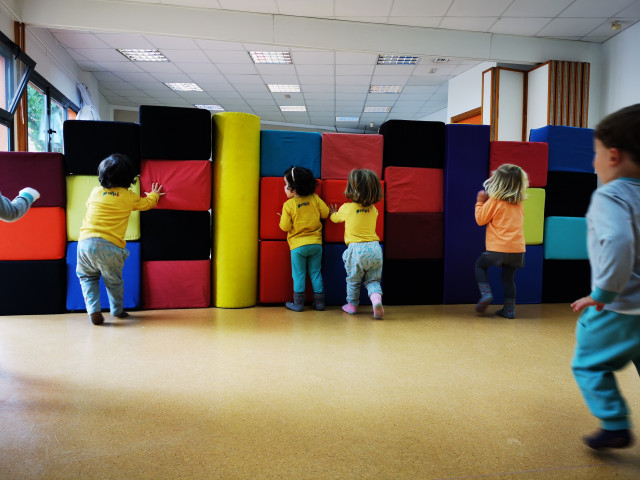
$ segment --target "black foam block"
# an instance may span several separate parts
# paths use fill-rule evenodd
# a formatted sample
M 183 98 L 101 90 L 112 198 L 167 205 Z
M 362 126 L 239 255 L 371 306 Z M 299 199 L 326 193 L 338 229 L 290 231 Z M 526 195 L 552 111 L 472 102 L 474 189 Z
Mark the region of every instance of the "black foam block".
M 379 133 L 384 136 L 383 147 L 383 168 L 390 166 L 409 167 L 444 168 L 445 136 L 445 125 L 441 122 L 402 120 L 395 119 L 384 122 L 379 129 Z
M 141 157 L 149 159 L 198 160 L 208 160 L 211 156 L 211 149 L 212 121 L 210 111 L 202 109 L 143 105 L 139 109 L 139 118 L 141 130 Z
M 137 173 L 140 173 L 140 126 L 134 123 L 124 122 L 100 121 L 69 120 L 64 122 L 64 162 L 65 174 L 90 175 L 97 175 L 98 166 L 103 159 L 114 153 L 126 154 L 134 164 Z
M 211 242 L 211 217 L 208 211 L 193 211 L 161 210 L 155 209 L 141 212 L 141 237 L 142 259 L 146 261 L 159 260 L 205 260 L 210 258 Z
M 383 292 L 383 304 L 396 305 L 443 304 L 443 259 L 385 259 L 383 267 L 383 273 L 385 281 Z
M 543 268 L 542 303 L 570 303 L 591 293 L 590 280 L 591 271 L 588 260 L 543 260 Z
M 0 262 L 0 277 L 5 280 L 0 291 L 0 315 L 24 315 L 57 314 L 65 312 L 66 294 L 66 262 L 64 258 L 60 260 L 46 260 L 4 261 Z
M 584 217 L 588 208 L 593 191 L 597 188 L 597 175 L 594 173 L 578 172 L 548 171 L 547 180 L 544 216 Z

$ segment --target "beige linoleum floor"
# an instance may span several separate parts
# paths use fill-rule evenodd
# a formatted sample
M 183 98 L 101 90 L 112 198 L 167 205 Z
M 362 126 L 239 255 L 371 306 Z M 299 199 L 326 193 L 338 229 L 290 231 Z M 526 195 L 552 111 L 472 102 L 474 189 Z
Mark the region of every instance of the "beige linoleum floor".
M 471 306 L 388 307 L 384 322 L 371 320 L 370 307 L 354 318 L 333 307 L 324 312 L 291 313 L 280 306 L 233 310 L 213 309 L 133 312 L 133 317 L 97 328 L 83 315 L 0 317 L 0 479 L 456 479 L 479 478 L 520 479 L 640 479 L 640 446 L 607 454 L 594 454 L 579 439 L 598 426 L 585 407 L 570 371 L 575 316 L 567 305 L 519 305 L 517 320 L 473 316 Z M 628 368 L 617 377 L 639 424 L 640 382 L 634 368 Z

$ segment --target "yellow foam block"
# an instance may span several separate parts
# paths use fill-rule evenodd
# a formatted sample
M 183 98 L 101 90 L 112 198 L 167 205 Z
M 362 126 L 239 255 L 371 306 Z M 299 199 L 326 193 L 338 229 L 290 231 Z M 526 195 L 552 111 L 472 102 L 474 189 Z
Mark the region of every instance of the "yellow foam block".
M 225 308 L 240 308 L 254 306 L 257 302 L 259 212 L 260 156 L 260 121 L 258 116 L 244 113 L 225 112 L 213 114 L 213 221 L 213 306 Z
M 98 176 L 66 175 L 67 217 L 67 237 L 68 241 L 77 241 L 84 216 L 86 212 L 86 202 L 93 188 L 100 185 Z M 133 211 L 130 216 L 126 233 L 124 239 L 127 241 L 140 239 L 140 211 Z M 140 195 L 140 183 L 139 178 L 135 185 L 129 189 Z
M 545 190 L 541 188 L 530 188 L 526 190 L 528 197 L 523 204 L 524 212 L 524 226 L 523 226 L 525 241 L 526 245 L 538 245 L 543 243 L 544 231 L 544 218 L 545 196 Z

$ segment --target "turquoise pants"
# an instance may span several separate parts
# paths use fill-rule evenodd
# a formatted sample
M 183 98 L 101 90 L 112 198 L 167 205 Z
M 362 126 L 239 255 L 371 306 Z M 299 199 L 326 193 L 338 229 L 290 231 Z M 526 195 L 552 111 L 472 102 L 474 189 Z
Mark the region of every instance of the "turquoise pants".
M 306 274 L 308 273 L 310 277 L 314 293 L 324 293 L 321 271 L 322 255 L 322 245 L 318 244 L 309 244 L 291 250 L 291 262 L 293 282 L 293 289 L 295 293 L 305 293 Z
M 601 427 L 608 430 L 630 429 L 629 410 L 619 390 L 614 373 L 626 366 L 629 362 L 633 362 L 637 370 L 640 365 L 640 315 L 628 315 L 605 310 L 599 312 L 593 307 L 588 307 L 578 319 L 576 331 L 576 346 L 572 366 L 575 379 L 592 414 L 600 420 Z

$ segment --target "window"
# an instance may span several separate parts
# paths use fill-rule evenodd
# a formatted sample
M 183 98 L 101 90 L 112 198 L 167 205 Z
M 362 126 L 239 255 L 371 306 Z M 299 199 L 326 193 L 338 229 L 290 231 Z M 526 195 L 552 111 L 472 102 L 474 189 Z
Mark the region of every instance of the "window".
M 24 53 L 10 39 L 0 32 L 0 124 L 4 125 L 8 127 L 12 125 L 13 116 L 18 106 L 18 102 L 26 87 L 29 78 L 32 73 L 36 63 Z

